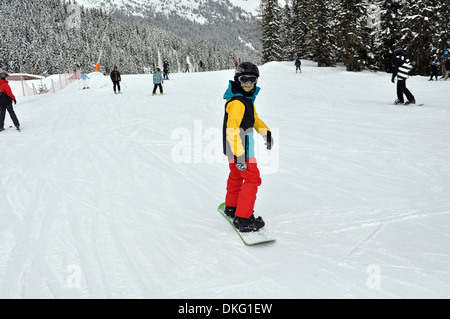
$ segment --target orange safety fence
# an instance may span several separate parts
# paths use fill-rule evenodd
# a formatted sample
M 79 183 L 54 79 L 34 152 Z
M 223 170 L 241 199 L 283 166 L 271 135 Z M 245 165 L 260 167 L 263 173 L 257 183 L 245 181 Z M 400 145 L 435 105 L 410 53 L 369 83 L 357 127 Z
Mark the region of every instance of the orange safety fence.
M 63 74 L 59 74 L 59 79 L 55 81 L 56 80 L 51 79 L 51 84 L 48 92 L 51 93 L 55 93 L 60 90 L 64 88 L 81 77 L 81 70 L 75 70 L 77 71 L 73 71 L 67 72 Z

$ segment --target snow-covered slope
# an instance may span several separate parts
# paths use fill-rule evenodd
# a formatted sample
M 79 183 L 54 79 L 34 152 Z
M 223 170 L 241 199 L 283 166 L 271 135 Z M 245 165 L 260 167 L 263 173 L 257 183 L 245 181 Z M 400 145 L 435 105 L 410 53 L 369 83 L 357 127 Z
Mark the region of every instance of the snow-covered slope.
M 347 298 L 450 298 L 449 218 L 450 214 L 450 110 L 447 94 L 450 82 L 429 82 L 423 77 L 408 79 L 408 86 L 424 106 L 393 106 L 395 87 L 387 73 L 349 73 L 340 68 L 317 68 L 314 63 L 305 62 L 303 74 L 295 74 L 293 62 L 262 65 L 260 84 L 262 90 L 256 101 L 257 113 L 274 131 L 275 148 L 270 152 L 264 149 L 261 138 L 257 139 L 259 161 L 263 179 L 255 209 L 278 239 L 274 244 L 247 248 L 215 208 L 224 200 L 228 167 L 221 153 L 221 130 L 224 103 L 222 96 L 234 71 L 174 74 L 164 84 L 166 96 L 151 96 L 151 75 L 123 75 L 123 95 L 114 95 L 107 77 L 91 74 L 90 89 L 82 91 L 78 82 L 55 94 L 18 99 L 16 111 L 24 129 L 21 133 L 8 129 L 0 135 L 0 298 L 9 298 Z M 8 115 L 6 125 L 11 125 Z

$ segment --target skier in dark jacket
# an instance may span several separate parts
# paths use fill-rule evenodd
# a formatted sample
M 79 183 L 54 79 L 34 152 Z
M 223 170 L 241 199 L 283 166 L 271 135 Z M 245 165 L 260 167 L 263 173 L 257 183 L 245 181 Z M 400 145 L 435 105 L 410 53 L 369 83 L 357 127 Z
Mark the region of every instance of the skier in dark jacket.
M 168 61 L 165 60 L 163 63 L 163 79 L 165 80 L 169 80 L 168 76 L 169 72 L 169 65 Z
M 226 100 L 223 127 L 223 141 L 224 153 L 228 158 L 230 171 L 227 183 L 227 192 L 225 200 L 225 214 L 233 218 L 233 223 L 240 232 L 248 232 L 257 231 L 266 225 L 261 217 L 255 218 L 253 214 L 257 190 L 262 183 L 254 154 L 254 143 L 253 134 L 254 130 L 263 136 L 268 149 L 272 148 L 273 142 L 269 128 L 259 117 L 255 109 L 254 102 L 260 88 L 256 86 L 259 75 L 257 66 L 249 62 L 245 62 L 238 65 L 235 72 L 234 81 L 230 81 L 228 88 L 224 95 Z
M 436 62 L 432 62 L 431 65 L 431 71 L 432 73 L 430 78 L 429 81 L 433 81 L 433 77 L 435 77 L 436 82 L 438 80 L 438 76 L 439 72 L 438 65 Z
M 406 105 L 411 104 L 415 104 L 415 99 L 411 92 L 406 88 L 406 80 L 408 77 L 409 71 L 411 70 L 412 66 L 408 57 L 403 53 L 401 48 L 396 48 L 394 51 L 394 58 L 393 62 L 394 68 L 391 81 L 395 84 L 395 77 L 397 77 L 397 100 L 395 100 L 394 104 L 404 104 Z M 406 96 L 408 100 L 405 103 L 403 95 L 407 95 Z
M 441 79 L 442 79 L 446 76 L 446 72 L 450 70 L 446 68 L 446 62 L 449 58 L 449 51 L 447 50 L 445 50 L 443 55 L 441 57 L 442 72 L 442 76 Z
M 296 74 L 299 70 L 301 74 L 302 71 L 301 68 L 301 61 L 299 57 L 297 57 L 295 61 L 296 70 Z
M 114 93 L 116 93 L 117 95 L 116 88 L 117 86 L 118 92 L 118 93 L 122 93 L 120 92 L 121 90 L 120 85 L 121 77 L 120 73 L 118 70 L 117 66 L 115 66 L 113 71 L 111 72 L 110 77 L 113 83 L 113 87 Z
M 446 73 L 444 80 L 447 80 L 449 78 L 450 74 L 450 59 L 447 59 L 445 63 Z
M 0 132 L 5 130 L 4 127 L 4 122 L 7 110 L 15 126 L 18 131 L 20 131 L 20 124 L 15 113 L 13 108 L 12 103 L 16 104 L 17 102 L 15 97 L 12 92 L 7 80 L 8 74 L 3 71 L 0 75 L 0 128 Z

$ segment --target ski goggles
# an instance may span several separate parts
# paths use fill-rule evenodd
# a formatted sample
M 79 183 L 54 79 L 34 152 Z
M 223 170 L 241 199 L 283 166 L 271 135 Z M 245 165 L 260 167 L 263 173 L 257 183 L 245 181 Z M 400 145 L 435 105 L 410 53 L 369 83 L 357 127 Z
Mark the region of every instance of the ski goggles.
M 256 84 L 258 79 L 258 77 L 251 75 L 242 75 L 238 77 L 239 82 L 245 84 L 245 83 Z

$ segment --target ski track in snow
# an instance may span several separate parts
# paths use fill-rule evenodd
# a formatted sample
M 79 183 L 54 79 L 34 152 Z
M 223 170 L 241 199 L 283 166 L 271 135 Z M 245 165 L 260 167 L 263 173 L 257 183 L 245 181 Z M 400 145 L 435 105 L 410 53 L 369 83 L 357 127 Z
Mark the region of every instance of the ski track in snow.
M 425 77 L 413 77 L 406 82 L 421 106 L 397 106 L 388 104 L 395 99 L 395 85 L 391 84 L 389 74 L 368 72 L 352 73 L 340 68 L 317 68 L 313 62 L 303 61 L 303 73 L 295 74 L 293 62 L 273 62 L 261 67 L 261 92 L 256 101 L 258 114 L 276 134 L 273 156 L 265 164 L 261 137 L 256 137 L 263 180 L 254 213 L 263 216 L 277 243 L 247 248 L 215 209 L 224 199 L 228 166 L 220 153 L 217 160 L 209 157 L 216 149 L 221 152 L 221 132 L 224 102 L 221 98 L 234 71 L 174 74 L 164 84 L 165 96 L 151 96 L 151 75 L 123 75 L 122 95 L 114 95 L 106 77 L 90 73 L 90 90 L 81 90 L 77 82 L 58 93 L 18 99 L 16 111 L 22 124 L 22 133 L 7 129 L 0 137 L 0 298 L 448 298 L 450 289 L 449 218 L 450 212 L 449 121 L 450 109 L 444 93 L 449 82 L 428 82 Z M 182 133 L 188 133 L 188 162 L 177 162 L 174 158 Z M 379 266 L 381 287 L 375 290 L 367 284 L 370 265 Z M 73 267 L 78 270 L 79 285 L 72 287 Z

